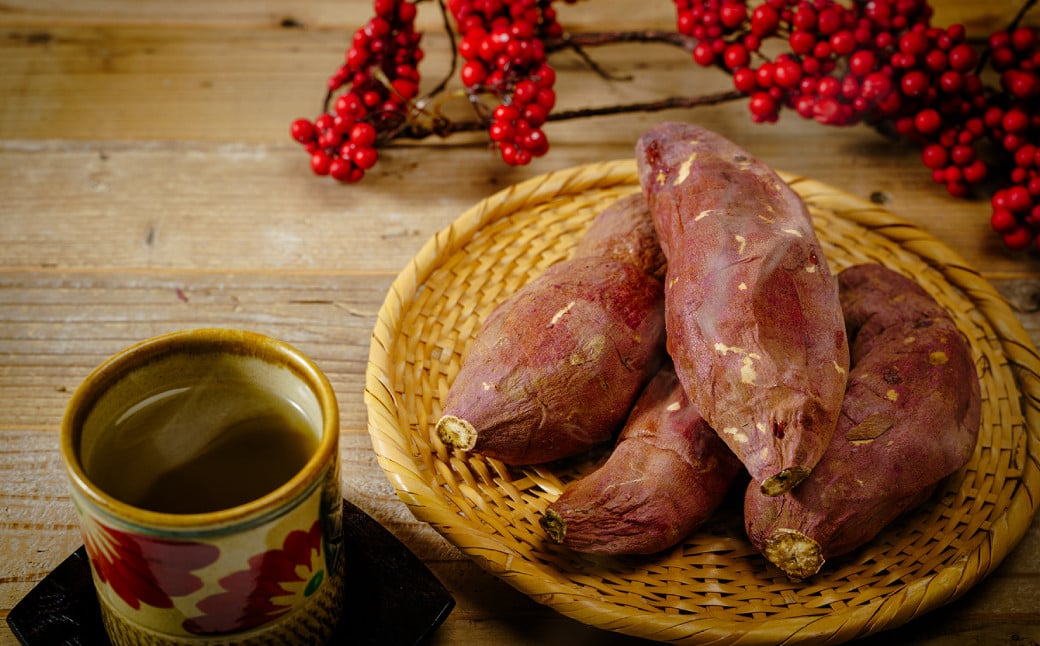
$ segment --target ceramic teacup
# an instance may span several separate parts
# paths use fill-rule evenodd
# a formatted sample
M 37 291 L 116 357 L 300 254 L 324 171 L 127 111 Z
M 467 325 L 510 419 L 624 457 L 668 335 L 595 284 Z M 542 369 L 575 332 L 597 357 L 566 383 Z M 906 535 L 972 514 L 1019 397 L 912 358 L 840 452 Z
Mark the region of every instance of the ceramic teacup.
M 338 450 L 339 418 L 335 395 L 325 376 L 307 357 L 276 339 L 236 329 L 195 329 L 161 336 L 130 346 L 95 369 L 72 396 L 61 427 L 61 451 L 90 562 L 106 630 L 115 644 L 179 644 L 322 643 L 332 634 L 342 604 L 342 508 Z

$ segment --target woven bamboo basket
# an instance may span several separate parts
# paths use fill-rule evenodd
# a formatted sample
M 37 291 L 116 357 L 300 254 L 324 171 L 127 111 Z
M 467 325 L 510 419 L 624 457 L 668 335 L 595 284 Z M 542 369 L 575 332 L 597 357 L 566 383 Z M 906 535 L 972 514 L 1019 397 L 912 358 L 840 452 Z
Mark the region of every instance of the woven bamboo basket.
M 583 556 L 556 545 L 542 532 L 537 519 L 570 482 L 595 468 L 603 453 L 535 467 L 507 467 L 500 462 L 447 449 L 432 430 L 470 340 L 494 305 L 569 253 L 593 217 L 618 197 L 639 190 L 635 162 L 620 160 L 559 171 L 515 185 L 474 206 L 428 242 L 394 282 L 379 313 L 372 340 L 365 393 L 371 439 L 381 467 L 416 518 L 428 523 L 479 565 L 537 601 L 586 624 L 647 639 L 684 644 L 838 643 L 900 625 L 955 599 L 992 571 L 1025 534 L 1040 500 L 1040 355 L 1006 303 L 980 275 L 934 237 L 876 206 L 809 179 L 782 175 L 807 203 L 833 271 L 858 263 L 878 262 L 913 277 L 948 308 L 972 346 L 982 386 L 983 408 L 978 444 L 969 465 L 947 479 L 928 503 L 898 520 L 867 545 L 845 557 L 829 561 L 818 575 L 803 583 L 790 580 L 755 551 L 745 537 L 739 504 L 725 505 L 711 521 L 675 548 L 653 556 L 611 558 Z

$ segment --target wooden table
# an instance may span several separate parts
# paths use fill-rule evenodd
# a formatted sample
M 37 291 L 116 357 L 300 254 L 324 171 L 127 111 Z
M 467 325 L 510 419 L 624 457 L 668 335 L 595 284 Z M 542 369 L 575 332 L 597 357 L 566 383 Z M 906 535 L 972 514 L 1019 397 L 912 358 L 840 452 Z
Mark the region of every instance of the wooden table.
M 625 644 L 637 641 L 581 625 L 529 599 L 484 571 L 412 515 L 396 497 L 371 450 L 362 395 L 370 332 L 391 280 L 427 240 L 475 202 L 530 176 L 583 163 L 631 157 L 635 138 L 663 118 L 696 120 L 732 138 L 775 167 L 819 180 L 877 203 L 922 227 L 963 256 L 1009 298 L 1035 342 L 1040 345 L 1040 260 L 1005 252 L 990 230 L 987 201 L 953 199 L 931 182 L 914 146 L 887 141 L 866 127 L 827 128 L 786 113 L 778 126 L 751 125 L 745 103 L 550 123 L 551 153 L 526 168 L 501 165 L 478 135 L 400 144 L 383 150 L 380 162 L 360 185 L 346 186 L 311 175 L 305 153 L 287 135 L 293 118 L 319 114 L 327 76 L 339 65 L 352 32 L 372 15 L 364 0 L 236 1 L 10 0 L 0 11 L 0 442 L 0 617 L 81 542 L 56 448 L 59 422 L 69 395 L 93 366 L 131 342 L 172 330 L 205 325 L 249 328 L 282 338 L 308 353 L 330 377 L 341 401 L 344 492 L 417 553 L 453 592 L 458 605 L 436 636 L 436 644 Z M 1035 521 L 1020 545 L 992 575 L 957 601 L 891 633 L 872 638 L 873 643 L 1040 643 L 1040 521 Z M 693 68 L 684 54 L 668 46 L 635 45 L 597 49 L 593 56 L 606 71 L 635 75 L 630 81 L 606 81 L 569 52 L 555 57 L 561 109 L 643 100 L 701 83 L 701 92 L 728 87 L 722 74 Z M 574 32 L 639 27 L 673 29 L 673 4 L 600 0 L 560 7 L 561 21 Z M 1002 25 L 1018 6 L 1011 1 L 936 0 L 935 25 L 963 22 L 976 37 Z M 419 25 L 426 33 L 424 74 L 435 79 L 446 71 L 448 46 L 435 5 L 421 7 Z M 0 643 L 15 641 L 5 623 Z

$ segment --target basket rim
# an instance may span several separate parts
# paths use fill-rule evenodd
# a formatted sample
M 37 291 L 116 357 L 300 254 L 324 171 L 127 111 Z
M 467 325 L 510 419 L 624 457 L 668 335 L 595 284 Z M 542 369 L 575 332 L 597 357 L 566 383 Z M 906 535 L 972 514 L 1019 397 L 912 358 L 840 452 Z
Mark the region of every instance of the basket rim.
M 958 598 L 995 569 L 1025 535 L 1040 504 L 1040 354 L 1011 308 L 982 275 L 943 243 L 919 227 L 877 205 L 813 179 L 777 171 L 805 199 L 842 200 L 841 217 L 899 245 L 935 269 L 974 304 L 993 327 L 1019 389 L 1026 429 L 1026 456 L 1020 486 L 978 551 L 968 559 L 976 568 L 969 571 L 966 561 L 946 567 L 905 586 L 902 594 L 879 598 L 879 602 L 848 609 L 837 623 L 833 616 L 770 618 L 767 632 L 758 622 L 723 621 L 715 617 L 653 613 L 605 602 L 567 587 L 567 580 L 553 579 L 518 555 L 508 568 L 485 555 L 513 551 L 491 535 L 475 532 L 445 503 L 442 494 L 421 476 L 394 414 L 398 404 L 387 369 L 398 325 L 410 301 L 446 254 L 454 253 L 484 226 L 519 209 L 592 188 L 611 188 L 623 185 L 639 189 L 635 159 L 620 159 L 558 170 L 506 187 L 469 208 L 450 224 L 430 238 L 394 280 L 381 307 L 372 334 L 364 396 L 369 412 L 369 431 L 377 459 L 396 492 L 418 520 L 426 522 L 480 566 L 538 602 L 585 623 L 646 638 L 691 643 L 732 641 L 774 643 L 781 634 L 796 642 L 805 639 L 842 641 L 899 625 Z M 641 624 L 633 631 L 633 617 Z

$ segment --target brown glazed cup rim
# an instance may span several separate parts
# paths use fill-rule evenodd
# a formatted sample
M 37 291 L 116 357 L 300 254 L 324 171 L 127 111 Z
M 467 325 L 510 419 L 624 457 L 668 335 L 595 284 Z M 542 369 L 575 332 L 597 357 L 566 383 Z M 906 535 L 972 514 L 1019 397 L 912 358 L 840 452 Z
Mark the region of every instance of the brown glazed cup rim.
M 102 513 L 145 531 L 166 530 L 179 533 L 219 531 L 227 527 L 261 522 L 322 484 L 324 472 L 335 464 L 338 450 L 339 420 L 338 403 L 328 379 L 310 359 L 287 343 L 256 332 L 224 328 L 195 328 L 168 333 L 141 341 L 122 350 L 102 363 L 89 374 L 72 395 L 62 419 L 60 445 L 61 455 L 73 487 Z M 237 506 L 210 512 L 181 514 L 150 511 L 118 500 L 98 488 L 84 472 L 78 453 L 82 425 L 99 396 L 109 387 L 125 375 L 129 367 L 181 352 L 206 353 L 223 353 L 255 358 L 287 368 L 309 386 L 319 405 L 322 416 L 322 434 L 316 450 L 302 468 L 287 482 L 265 495 Z

